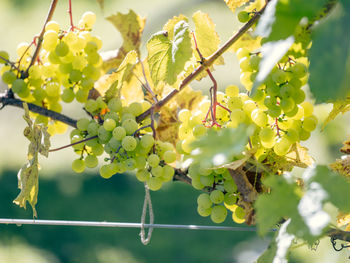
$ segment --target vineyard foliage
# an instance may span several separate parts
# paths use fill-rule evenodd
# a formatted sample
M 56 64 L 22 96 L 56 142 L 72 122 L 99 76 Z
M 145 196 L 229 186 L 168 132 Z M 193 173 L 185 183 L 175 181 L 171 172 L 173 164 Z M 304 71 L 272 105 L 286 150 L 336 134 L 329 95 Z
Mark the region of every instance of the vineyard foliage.
M 350 190 L 349 142 L 345 142 L 342 150 L 344 157 L 327 166 L 316 166 L 312 157 L 302 144 L 318 126 L 324 127 L 338 115 L 349 111 L 350 41 L 350 2 L 343 0 L 257 0 L 253 1 L 225 0 L 228 7 L 243 25 L 226 43 L 222 43 L 210 15 L 197 10 L 190 19 L 181 14 L 170 19 L 159 32 L 154 33 L 145 44 L 147 54 L 140 54 L 141 39 L 146 20 L 131 10 L 126 14 L 118 13 L 107 17 L 123 37 L 123 45 L 116 52 L 101 52 L 102 40 L 92 31 L 97 15 L 86 11 L 76 25 L 72 16 L 70 28 L 63 28 L 51 18 L 55 8 L 54 0 L 42 33 L 31 42 L 18 44 L 17 58 L 10 58 L 6 51 L 0 51 L 1 79 L 9 88 L 0 98 L 2 106 L 10 105 L 22 107 L 25 111 L 24 119 L 28 124 L 23 134 L 30 140 L 28 161 L 18 172 L 20 194 L 13 202 L 25 208 L 28 200 L 35 216 L 38 191 L 39 153 L 47 157 L 57 149 L 50 149 L 49 137 L 66 131 L 68 126 L 72 126 L 70 147 L 78 156 L 72 163 L 73 172 L 82 173 L 88 168 L 99 167 L 100 176 L 107 179 L 119 173 L 130 171 L 151 190 L 156 191 L 169 181 L 181 181 L 190 185 L 198 192 L 198 214 L 220 224 L 229 216 L 234 222 L 257 226 L 259 234 L 266 235 L 273 229 L 278 230 L 267 251 L 260 257 L 258 262 L 285 262 L 293 239 L 306 241 L 310 245 L 333 231 L 342 231 L 340 227 L 350 229 L 350 203 L 346 197 Z M 226 52 L 234 52 L 239 60 L 241 88 L 233 84 L 219 90 L 220 80 L 215 79 L 215 66 L 225 64 L 222 54 Z M 85 118 L 74 120 L 62 114 L 63 107 L 75 100 L 87 114 Z M 314 113 L 314 105 L 320 103 L 333 103 L 333 109 L 324 123 L 320 123 Z M 199 81 L 206 76 L 212 83 L 205 93 L 191 89 L 189 85 L 192 81 Z M 337 230 L 331 224 L 331 216 L 323 208 L 328 202 L 339 209 Z M 304 168 L 305 172 L 299 178 L 290 173 L 294 167 Z M 350 236 L 343 232 L 342 240 L 350 241 Z

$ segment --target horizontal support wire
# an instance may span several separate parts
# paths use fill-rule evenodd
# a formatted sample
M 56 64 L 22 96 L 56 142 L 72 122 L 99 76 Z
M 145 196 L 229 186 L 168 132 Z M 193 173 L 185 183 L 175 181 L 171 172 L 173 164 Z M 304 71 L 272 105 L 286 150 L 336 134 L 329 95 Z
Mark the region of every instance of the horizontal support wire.
M 113 222 L 109 222 L 101 221 L 103 222 L 91 221 L 80 221 L 58 220 L 46 220 L 24 219 L 0 219 L 0 224 L 6 224 L 27 225 L 37 225 L 60 226 L 74 226 L 97 227 L 104 227 L 127 228 L 142 228 L 142 223 L 133 223 Z M 257 231 L 255 227 L 240 227 L 218 226 L 192 225 L 184 225 L 162 224 L 143 224 L 143 228 L 176 229 L 199 230 L 217 230 L 230 231 L 253 232 Z

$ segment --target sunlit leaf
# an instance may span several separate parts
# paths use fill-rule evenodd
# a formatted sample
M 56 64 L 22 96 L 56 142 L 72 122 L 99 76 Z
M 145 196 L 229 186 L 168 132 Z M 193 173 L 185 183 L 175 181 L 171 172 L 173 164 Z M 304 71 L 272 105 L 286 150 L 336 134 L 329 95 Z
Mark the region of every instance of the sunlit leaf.
M 250 1 L 248 0 L 225 0 L 226 5 L 230 8 L 232 12 L 235 12 L 237 8 L 243 5 L 248 2 Z
M 177 76 L 184 70 L 185 64 L 192 56 L 192 50 L 188 24 L 183 19 L 174 26 L 173 37 L 172 39 L 167 31 L 162 31 L 153 35 L 147 43 L 148 57 L 148 62 L 150 69 L 152 80 L 156 86 L 161 80 L 171 85 L 177 81 Z
M 329 114 L 327 118 L 324 122 L 322 128 L 323 130 L 327 124 L 331 121 L 335 119 L 340 113 L 343 114 L 349 111 L 350 111 L 350 98 L 346 98 L 345 100 L 338 100 L 334 102 L 333 101 L 333 106 L 332 110 Z

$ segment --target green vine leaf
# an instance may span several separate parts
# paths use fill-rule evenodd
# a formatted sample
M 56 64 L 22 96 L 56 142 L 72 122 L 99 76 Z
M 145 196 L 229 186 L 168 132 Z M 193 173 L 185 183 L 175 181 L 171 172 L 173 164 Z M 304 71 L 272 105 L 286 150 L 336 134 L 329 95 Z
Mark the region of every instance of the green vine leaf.
M 17 176 L 18 178 L 18 188 L 21 190 L 20 193 L 13 202 L 21 207 L 26 208 L 26 202 L 28 201 L 31 206 L 33 210 L 33 216 L 37 217 L 35 206 L 37 202 L 38 188 L 38 169 L 39 171 L 38 155 L 39 153 L 47 158 L 48 156 L 50 145 L 50 136 L 47 131 L 47 127 L 33 123 L 31 119 L 30 120 L 28 105 L 25 103 L 23 103 L 23 107 L 25 111 L 24 118 L 28 125 L 24 131 L 24 135 L 30 142 L 28 149 L 28 161 L 19 171 Z
M 105 18 L 109 21 L 115 26 L 120 33 L 123 39 L 123 43 L 119 50 L 112 51 L 106 52 L 101 54 L 104 62 L 103 65 L 103 70 L 108 73 L 110 70 L 117 69 L 124 59 L 127 53 L 133 50 L 135 50 L 139 56 L 139 50 L 141 43 L 141 38 L 142 34 L 145 24 L 146 19 L 138 15 L 131 9 L 127 14 L 118 13 Z
M 219 166 L 233 162 L 232 161 L 233 157 L 241 155 L 245 148 L 248 142 L 248 138 L 252 131 L 249 126 L 241 125 L 236 128 L 227 128 L 217 131 L 212 129 L 208 130 L 207 134 L 201 137 L 197 140 L 192 143 L 193 147 L 196 149 L 192 151 L 192 156 L 195 162 L 200 162 L 209 166 Z
M 177 81 L 177 76 L 184 70 L 185 64 L 192 56 L 192 47 L 188 24 L 183 20 L 175 24 L 173 31 L 173 39 L 167 31 L 162 31 L 153 35 L 147 43 L 148 56 L 147 60 L 149 65 L 152 79 L 155 85 L 162 81 L 163 81 L 171 85 Z
M 310 89 L 318 103 L 330 101 L 331 100 L 342 99 L 349 93 L 350 71 L 350 30 L 349 26 L 350 20 L 350 16 L 348 12 L 343 11 L 338 9 L 328 19 L 315 28 L 312 38 L 313 43 L 310 52 Z

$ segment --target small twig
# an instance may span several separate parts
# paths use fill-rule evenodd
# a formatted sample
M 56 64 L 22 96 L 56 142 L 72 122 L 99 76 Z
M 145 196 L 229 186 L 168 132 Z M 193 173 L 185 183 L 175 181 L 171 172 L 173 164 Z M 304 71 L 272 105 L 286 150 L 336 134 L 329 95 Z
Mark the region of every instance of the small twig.
M 99 137 L 96 135 L 76 142 L 57 148 L 51 149 L 50 148 L 49 152 L 53 152 L 61 150 L 75 145 L 88 141 Z
M 20 69 L 16 66 L 14 62 L 12 62 L 5 58 L 1 56 L 0 55 L 0 59 L 5 61 L 6 63 L 10 64 L 12 68 L 17 69 L 15 70 L 20 71 Z
M 26 71 L 27 74 L 28 72 L 30 67 L 33 65 L 37 58 L 39 54 L 43 40 L 43 36 L 45 32 L 45 27 L 47 23 L 51 20 L 55 10 L 58 0 L 52 0 L 48 14 L 45 22 L 41 32 L 38 38 L 38 41 L 36 49 L 34 53 L 31 61 Z
M 62 122 L 66 124 L 75 128 L 76 128 L 76 123 L 77 121 L 65 115 L 39 106 L 31 103 L 27 103 L 30 111 L 31 111 L 50 118 L 54 120 Z M 2 105 L 1 109 L 8 105 L 14 106 L 19 108 L 23 108 L 23 101 L 19 99 L 13 98 L 9 96 L 0 96 L 0 104 L 3 104 Z
M 133 134 L 134 138 L 136 136 L 138 132 L 142 130 L 147 128 L 151 128 L 151 124 L 148 125 L 144 126 L 143 126 L 136 130 Z
M 152 97 L 154 101 L 154 102 L 158 102 L 158 100 L 156 96 L 151 88 L 147 79 L 143 63 L 140 59 L 140 62 L 142 70 L 143 75 L 146 83 L 146 87 L 147 91 L 149 91 L 152 96 Z
M 195 70 L 183 80 L 179 87 L 179 89 L 175 89 L 171 92 L 165 97 L 154 105 L 154 111 L 157 111 L 168 102 L 175 96 L 180 92 L 202 72 L 209 67 L 239 39 L 245 33 L 258 21 L 262 13 L 264 12 L 266 5 L 258 12 L 256 12 L 252 18 L 233 36 L 221 47 L 202 64 Z M 136 119 L 138 123 L 143 120 L 152 113 L 150 109 L 149 109 L 138 116 Z
M 190 177 L 187 176 L 188 172 L 189 171 L 182 171 L 181 169 L 175 168 L 174 169 L 175 173 L 173 177 L 173 181 L 180 181 L 190 185 L 192 185 L 191 181 L 192 181 Z

